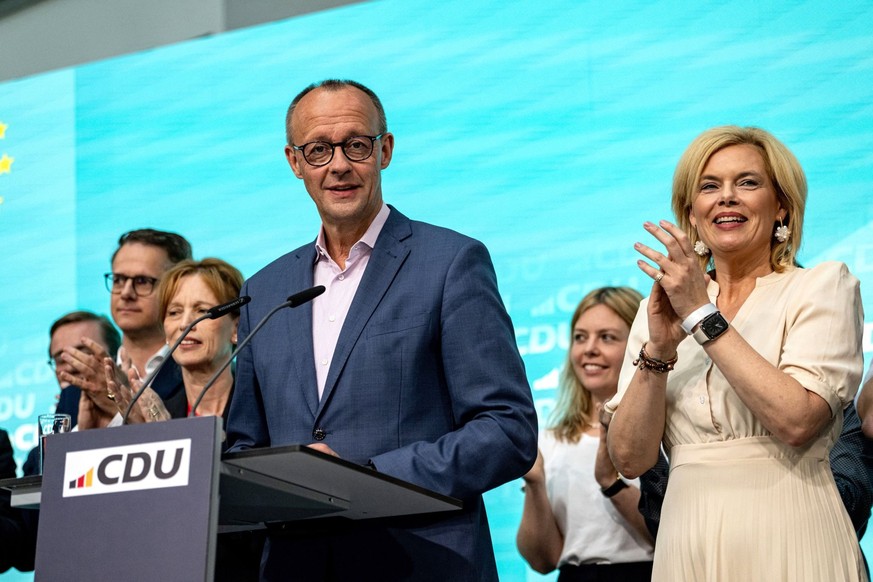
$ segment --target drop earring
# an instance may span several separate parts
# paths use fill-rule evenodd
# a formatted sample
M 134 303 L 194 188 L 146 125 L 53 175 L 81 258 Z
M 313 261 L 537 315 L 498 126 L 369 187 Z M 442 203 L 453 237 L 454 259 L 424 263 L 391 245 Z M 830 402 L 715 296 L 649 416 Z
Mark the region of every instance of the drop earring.
M 782 219 L 780 217 L 779 222 L 779 226 L 775 230 L 774 236 L 778 242 L 783 243 L 787 242 L 790 237 L 790 232 L 788 227 L 783 225 Z

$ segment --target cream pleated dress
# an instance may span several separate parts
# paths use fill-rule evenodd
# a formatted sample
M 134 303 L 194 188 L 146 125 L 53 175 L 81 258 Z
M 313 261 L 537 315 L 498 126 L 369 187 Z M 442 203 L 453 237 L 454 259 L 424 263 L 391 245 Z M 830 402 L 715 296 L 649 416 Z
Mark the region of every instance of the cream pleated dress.
M 663 444 L 672 464 L 655 551 L 653 582 L 753 582 L 757 581 L 818 582 L 866 580 L 856 535 L 838 493 L 829 465 L 829 452 L 841 430 L 843 408 L 852 400 L 861 379 L 863 318 L 858 281 L 842 263 L 827 262 L 809 270 L 797 268 L 759 278 L 756 287 L 730 324 L 758 353 L 809 390 L 821 396 L 830 406 L 833 423 L 804 447 L 791 447 L 774 438 L 745 406 L 700 345 L 691 337 L 680 343 L 676 368 L 668 376 L 666 424 Z M 621 409 L 620 401 L 635 371 L 632 361 L 648 336 L 645 300 L 633 325 L 617 394 L 608 407 Z M 714 280 L 707 291 L 715 304 L 719 289 Z

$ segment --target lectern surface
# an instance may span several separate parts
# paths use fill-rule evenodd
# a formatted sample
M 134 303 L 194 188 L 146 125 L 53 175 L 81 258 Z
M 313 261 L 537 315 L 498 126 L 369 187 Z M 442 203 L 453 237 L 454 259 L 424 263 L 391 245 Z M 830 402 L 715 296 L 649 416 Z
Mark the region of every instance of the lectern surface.
M 304 511 L 296 519 L 325 515 L 337 516 L 355 520 L 451 511 L 462 508 L 462 502 L 342 459 L 328 455 L 302 445 L 288 446 L 250 450 L 226 454 L 223 459 L 222 489 L 230 478 L 239 481 L 232 486 L 239 487 L 234 499 L 258 499 L 257 488 L 284 486 L 301 497 Z M 220 522 L 224 524 L 252 521 L 244 518 L 244 507 L 222 496 Z M 244 494 L 245 481 L 255 484 L 252 495 Z M 265 521 L 262 514 L 255 512 L 253 521 Z M 225 513 L 225 506 L 234 508 L 234 514 Z
M 249 526 L 265 522 L 292 521 L 327 516 L 356 520 L 458 510 L 464 505 L 459 500 L 438 494 L 389 476 L 301 445 L 293 445 L 264 449 L 254 449 L 225 455 L 220 472 L 220 500 L 219 523 L 224 526 Z M 0 480 L 0 487 L 12 491 L 12 506 L 25 508 L 39 508 L 42 478 L 34 476 Z

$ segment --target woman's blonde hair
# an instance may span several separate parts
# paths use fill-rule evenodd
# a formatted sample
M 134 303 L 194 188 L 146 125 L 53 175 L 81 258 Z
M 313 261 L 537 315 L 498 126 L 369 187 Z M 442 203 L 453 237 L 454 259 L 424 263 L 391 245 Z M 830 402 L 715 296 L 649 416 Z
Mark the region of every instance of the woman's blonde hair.
M 795 264 L 796 253 L 800 246 L 807 193 L 807 182 L 800 163 L 790 150 L 770 133 L 756 127 L 722 126 L 707 130 L 694 139 L 685 151 L 677 164 L 673 180 L 672 207 L 678 224 L 694 243 L 700 238 L 690 221 L 690 209 L 697 193 L 700 177 L 711 156 L 727 146 L 747 144 L 756 147 L 761 154 L 768 175 L 774 186 L 778 202 L 787 211 L 782 223 L 789 228 L 790 236 L 784 243 L 771 237 L 770 265 L 777 273 Z M 701 269 L 707 270 L 710 266 L 711 257 L 705 256 L 700 258 Z
M 573 367 L 571 351 L 569 348 L 560 380 L 558 399 L 556 406 L 550 417 L 552 430 L 558 440 L 573 442 L 577 442 L 588 425 L 597 421 L 594 415 L 591 393 L 578 378 Z M 602 287 L 589 292 L 580 302 L 574 312 L 570 321 L 570 340 L 572 345 L 575 323 L 584 312 L 598 305 L 604 305 L 613 311 L 630 327 L 636 315 L 643 297 L 638 291 L 628 287 Z

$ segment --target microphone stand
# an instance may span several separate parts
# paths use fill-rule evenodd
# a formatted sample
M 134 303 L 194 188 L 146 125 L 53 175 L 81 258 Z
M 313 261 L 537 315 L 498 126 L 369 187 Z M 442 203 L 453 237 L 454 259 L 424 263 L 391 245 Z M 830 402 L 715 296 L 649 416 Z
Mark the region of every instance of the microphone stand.
M 293 308 L 306 303 L 325 292 L 325 286 L 319 285 L 289 296 L 287 300 L 275 307 L 263 317 L 240 344 L 234 349 L 229 358 L 215 373 L 208 381 L 203 388 L 195 401 L 192 405 L 189 417 L 194 417 L 197 408 L 208 390 L 211 388 L 218 378 L 231 363 L 239 352 L 243 349 L 274 314 L 287 307 Z

